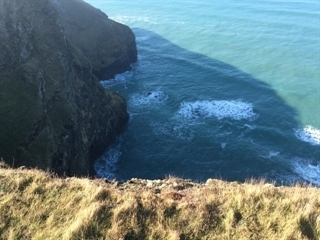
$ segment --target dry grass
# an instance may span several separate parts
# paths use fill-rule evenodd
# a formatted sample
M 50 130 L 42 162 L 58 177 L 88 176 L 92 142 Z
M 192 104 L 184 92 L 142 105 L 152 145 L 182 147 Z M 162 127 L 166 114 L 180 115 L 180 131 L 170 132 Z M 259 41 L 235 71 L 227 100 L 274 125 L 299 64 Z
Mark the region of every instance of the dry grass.
M 74 178 L 61 179 L 44 172 L 33 170 L 5 169 L 0 167 L 0 239 L 110 239 L 114 240 L 127 239 L 274 239 L 320 239 L 320 189 L 309 186 L 278 187 L 260 182 L 250 182 L 243 184 L 227 182 L 209 179 L 206 184 L 198 184 L 176 178 L 171 178 L 161 181 L 133 180 L 123 184 L 107 183 L 102 180 L 94 180 Z

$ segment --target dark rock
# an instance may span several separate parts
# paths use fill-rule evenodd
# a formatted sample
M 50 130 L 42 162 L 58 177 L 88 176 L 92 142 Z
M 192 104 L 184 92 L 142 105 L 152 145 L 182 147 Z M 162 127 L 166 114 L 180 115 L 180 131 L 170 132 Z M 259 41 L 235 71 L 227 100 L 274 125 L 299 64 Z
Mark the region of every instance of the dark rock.
M 126 71 L 130 69 L 130 64 L 137 61 L 137 53 L 135 37 L 130 28 L 126 26 L 108 19 L 104 13 L 92 7 L 81 0 L 62 0 L 58 1 L 56 0 L 54 5 L 58 10 L 61 17 L 61 22 L 66 31 L 67 36 L 69 41 L 77 47 L 90 61 L 92 65 L 92 71 L 100 80 L 112 78 L 117 73 Z
M 154 192 L 156 194 L 160 194 L 161 192 L 161 190 L 159 189 L 155 189 Z
M 48 0 L 36 1 L 14 0 L 0 0 L 0 155 L 9 165 L 33 167 L 52 170 L 61 175 L 71 175 L 86 176 L 94 174 L 93 162 L 116 137 L 125 126 L 128 119 L 125 100 L 118 94 L 102 88 L 97 77 L 110 77 L 130 68 L 130 63 L 136 61 L 136 49 L 134 35 L 128 27 L 110 20 L 104 13 L 79 0 Z

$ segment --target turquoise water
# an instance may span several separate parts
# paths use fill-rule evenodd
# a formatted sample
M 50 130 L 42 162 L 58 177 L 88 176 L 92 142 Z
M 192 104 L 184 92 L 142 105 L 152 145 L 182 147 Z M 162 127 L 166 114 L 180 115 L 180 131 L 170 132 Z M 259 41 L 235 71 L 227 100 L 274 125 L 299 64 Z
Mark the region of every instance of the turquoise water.
M 127 98 L 130 119 L 127 129 L 96 163 L 95 168 L 100 177 L 113 178 L 124 180 L 134 177 L 155 179 L 171 175 L 203 181 L 209 177 L 241 181 L 250 178 L 266 178 L 271 181 L 289 184 L 296 181 L 306 181 L 320 186 L 320 4 L 318 0 L 302 1 L 216 1 L 162 1 L 158 3 L 149 1 L 114 1 L 88 0 L 87 2 L 104 11 L 111 19 L 125 24 L 132 28 L 136 36 L 138 51 L 138 62 L 132 66 L 132 71 L 117 76 L 109 81 L 102 81 L 103 86 L 117 91 Z

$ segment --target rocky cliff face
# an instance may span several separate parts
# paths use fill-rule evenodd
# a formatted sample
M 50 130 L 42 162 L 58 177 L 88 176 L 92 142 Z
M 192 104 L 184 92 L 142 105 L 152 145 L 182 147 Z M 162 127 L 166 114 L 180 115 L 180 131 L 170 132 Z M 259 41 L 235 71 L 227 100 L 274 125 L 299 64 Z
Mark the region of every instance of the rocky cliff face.
M 130 68 L 130 63 L 136 61 L 136 48 L 134 35 L 128 27 L 112 21 L 103 13 L 80 0 L 46 0 L 36 1 L 14 0 L 0 0 L 0 156 L 7 162 L 16 166 L 24 165 L 44 169 L 51 169 L 59 174 L 80 175 L 93 175 L 92 161 L 99 155 L 124 127 L 128 119 L 125 100 L 120 96 L 108 90 L 103 89 L 99 83 L 98 78 L 105 79 Z

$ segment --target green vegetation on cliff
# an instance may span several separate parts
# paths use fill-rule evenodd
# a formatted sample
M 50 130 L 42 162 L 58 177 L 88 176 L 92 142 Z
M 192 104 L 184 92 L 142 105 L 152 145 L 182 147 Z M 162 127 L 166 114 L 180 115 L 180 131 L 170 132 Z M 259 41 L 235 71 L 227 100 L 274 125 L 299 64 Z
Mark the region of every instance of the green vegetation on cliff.
M 0 173 L 0 239 L 140 239 L 261 239 L 320 239 L 320 189 L 309 186 L 279 187 L 261 182 L 249 182 L 243 184 L 210 179 L 204 184 L 197 183 L 172 177 L 167 179 L 154 181 L 133 179 L 125 183 L 120 184 L 116 182 L 107 183 L 103 180 L 94 180 L 75 178 L 68 178 L 62 179 L 38 170 L 7 169 L 1 168 Z

